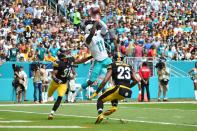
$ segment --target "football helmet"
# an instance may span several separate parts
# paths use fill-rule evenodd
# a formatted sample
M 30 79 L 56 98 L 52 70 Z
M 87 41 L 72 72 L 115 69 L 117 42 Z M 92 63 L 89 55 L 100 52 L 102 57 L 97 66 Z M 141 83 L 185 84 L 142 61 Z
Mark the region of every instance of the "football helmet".
M 90 34 L 91 29 L 93 26 L 93 24 L 88 24 L 85 28 L 85 32 L 86 34 Z
M 114 61 L 123 61 L 124 57 L 122 56 L 121 52 L 115 52 L 113 57 Z

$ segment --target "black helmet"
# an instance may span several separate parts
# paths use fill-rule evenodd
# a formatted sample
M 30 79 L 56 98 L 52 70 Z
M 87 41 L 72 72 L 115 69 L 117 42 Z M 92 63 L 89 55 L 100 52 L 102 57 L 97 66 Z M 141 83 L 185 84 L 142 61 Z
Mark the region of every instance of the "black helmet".
M 62 61 L 65 59 L 67 59 L 68 56 L 64 53 L 60 53 L 59 56 L 59 60 Z
M 59 61 L 63 61 L 66 60 L 67 62 L 68 63 L 73 64 L 74 60 L 75 60 L 73 56 L 64 54 L 62 53 L 59 59 L 61 60 Z
M 123 57 L 124 58 L 121 53 L 122 52 L 115 52 L 113 56 L 113 60 L 116 61 L 123 61 Z

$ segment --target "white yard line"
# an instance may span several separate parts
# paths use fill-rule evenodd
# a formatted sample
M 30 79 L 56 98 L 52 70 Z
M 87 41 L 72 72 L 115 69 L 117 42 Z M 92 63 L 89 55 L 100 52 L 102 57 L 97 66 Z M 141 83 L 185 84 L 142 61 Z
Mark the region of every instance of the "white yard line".
M 87 127 L 75 126 L 0 126 L 0 128 L 31 128 L 44 129 L 42 128 L 50 129 L 48 128 L 52 129 L 63 128 L 70 128 L 74 129 L 79 128 L 85 128 Z
M 121 119 L 123 121 L 133 122 L 140 123 L 145 123 L 154 124 L 167 125 L 181 126 L 192 127 L 196 127 L 197 129 L 197 125 L 183 124 L 174 123 L 162 122 L 149 121 L 137 120 Z M 119 120 L 120 122 L 120 119 L 115 118 L 111 118 L 109 119 L 115 120 Z
M 187 103 L 193 104 L 195 103 L 196 105 L 196 101 L 186 101 L 184 102 L 135 102 L 137 103 L 133 102 L 123 103 L 118 103 L 121 105 L 126 105 L 141 104 L 167 104 L 172 103 L 176 104 Z M 136 107 L 131 107 L 121 106 L 117 108 L 133 109 L 137 109 L 141 108 L 139 109 L 152 110 L 167 110 L 182 111 L 186 111 L 197 112 L 197 110 L 192 110 L 180 109 L 176 108 L 172 109 L 166 108 L 152 108 Z M 0 107 L 20 107 L 18 106 L 22 107 L 37 106 L 51 106 L 55 104 L 52 103 L 50 104 L 0 104 Z M 91 105 L 96 105 L 96 103 L 63 103 L 60 105 L 72 106 L 76 106 Z M 111 105 L 111 103 L 106 103 L 107 105 Z
M 123 102 L 118 103 L 121 105 L 139 104 L 197 104 L 197 101 L 182 101 L 178 102 L 125 102 L 127 103 Z M 54 104 L 52 103 L 48 104 L 0 104 L 0 107 L 9 106 L 49 106 Z M 66 105 L 70 106 L 77 105 L 75 106 L 82 105 L 94 105 L 97 103 L 63 103 L 60 105 Z M 108 104 L 112 104 L 110 103 L 105 103 Z
M 170 108 L 172 109 L 166 108 L 151 108 L 137 107 L 125 107 L 123 106 L 118 108 L 122 108 L 125 109 L 123 108 L 128 109 L 139 109 L 143 110 L 141 109 L 148 110 L 162 110 L 160 111 L 164 110 L 165 112 L 165 110 L 176 111 L 186 111 L 197 112 L 197 110 L 193 110 L 181 109 L 173 108 L 175 109 Z
M 22 123 L 31 122 L 33 121 L 20 120 L 11 120 L 7 121 L 9 120 L 2 121 L 1 119 L 0 123 Z
M 197 129 L 197 125 L 185 124 L 172 123 L 168 122 L 151 121 L 136 120 L 132 119 L 134 120 L 130 119 L 125 119 L 113 118 L 109 118 L 110 120 L 121 121 L 131 122 L 142 123 L 154 124 L 165 125 L 170 125 L 179 126 L 192 127 L 196 127 Z M 18 113 L 16 112 L 31 114 L 47 114 L 49 113 L 44 113 L 32 112 L 24 111 L 8 110 L 0 110 L 0 112 L 14 112 Z M 95 119 L 97 117 L 89 116 L 85 116 L 73 115 L 59 114 L 55 114 L 58 116 L 72 117 L 85 118 Z

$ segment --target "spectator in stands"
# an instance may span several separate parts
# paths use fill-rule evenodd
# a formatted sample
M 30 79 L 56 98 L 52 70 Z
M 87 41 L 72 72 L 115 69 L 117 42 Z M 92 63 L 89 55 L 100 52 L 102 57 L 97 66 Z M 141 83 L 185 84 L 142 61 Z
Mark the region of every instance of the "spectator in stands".
M 80 9 L 78 8 L 79 9 L 75 8 L 74 19 L 73 17 L 74 22 L 73 20 L 74 26 L 76 26 L 78 30 L 80 28 L 81 18 Z
M 31 62 L 35 61 L 35 55 L 33 49 L 30 49 L 29 53 L 28 51 L 27 54 L 27 61 Z
M 151 60 L 152 60 L 152 58 L 155 58 L 157 54 L 156 53 L 158 52 L 156 51 L 156 46 L 155 45 L 151 45 L 150 49 L 149 50 L 147 55 L 148 57 L 151 57 Z M 149 59 L 150 59 L 150 58 Z
M 134 60 L 135 70 L 136 72 L 138 70 L 140 65 L 141 65 L 141 58 L 143 55 L 143 50 L 144 52 L 143 46 L 143 42 L 141 41 L 139 41 L 135 43 L 134 52 L 134 57 L 136 57 L 135 62 Z
M 45 55 L 45 59 L 43 60 L 50 62 L 55 62 L 57 59 L 51 55 L 51 51 L 50 53 L 49 51 L 47 55 Z
M 185 50 L 188 46 L 189 43 L 194 44 L 195 42 L 195 32 L 196 26 L 195 17 L 194 17 L 196 13 L 195 8 L 196 2 L 192 0 L 188 4 L 184 4 L 184 2 L 180 2 L 174 1 L 170 2 L 166 1 L 165 2 L 159 1 L 145 1 L 141 2 L 135 1 L 130 2 L 128 1 L 111 2 L 101 1 L 96 2 L 88 1 L 83 2 L 82 0 L 78 2 L 74 1 L 58 1 L 61 6 L 61 9 L 65 8 L 69 13 L 66 13 L 67 16 L 63 18 L 71 18 L 75 21 L 68 22 L 69 20 L 65 19 L 69 26 L 69 32 L 75 33 L 74 32 L 73 24 L 75 27 L 79 27 L 79 23 L 82 23 L 82 21 L 87 20 L 89 16 L 88 11 L 91 7 L 99 6 L 101 10 L 101 14 L 103 15 L 103 21 L 105 21 L 107 25 L 108 23 L 110 30 L 112 26 L 114 30 L 113 35 L 124 34 L 129 39 L 129 37 L 134 37 L 132 38 L 135 42 L 141 39 L 145 40 L 148 38 L 153 38 L 152 44 L 156 46 L 157 51 L 161 43 L 165 43 L 165 48 L 164 53 L 168 60 L 177 60 L 181 59 L 188 60 L 194 60 L 194 56 L 191 52 L 191 50 Z M 2 21 L 1 29 L 2 33 L 0 33 L 3 37 L 4 35 L 7 40 L 11 35 L 11 39 L 18 39 L 14 40 L 17 44 L 21 41 L 28 40 L 32 41 L 34 38 L 28 38 L 28 33 L 27 28 L 31 28 L 30 34 L 38 38 L 36 43 L 40 43 L 44 41 L 43 46 L 47 49 L 51 47 L 51 43 L 47 42 L 43 37 L 45 37 L 43 32 L 46 31 L 48 32 L 49 40 L 56 37 L 57 35 L 62 36 L 65 31 L 59 31 L 60 29 L 59 25 L 60 25 L 61 18 L 57 15 L 50 9 L 46 10 L 46 5 L 44 5 L 44 1 L 25 1 L 17 5 L 18 0 L 14 5 L 4 5 L 1 9 Z M 181 47 L 187 52 L 183 52 L 184 56 L 182 55 L 180 56 L 176 49 L 172 45 Z M 131 47 L 126 40 L 119 35 L 118 39 L 123 40 L 126 50 Z M 147 56 L 144 53 L 148 54 L 149 49 L 149 45 L 145 44 L 145 52 L 140 56 Z M 76 19 L 72 16 L 79 16 L 80 13 L 80 18 Z M 181 45 L 179 44 L 180 40 L 181 41 L 185 42 Z M 161 52 L 155 55 L 160 57 Z M 182 14 L 182 17 L 178 17 L 178 14 Z M 143 37 L 144 38 L 135 37 L 137 36 Z M 113 24 L 110 28 L 111 22 Z M 17 35 L 13 33 L 16 31 Z M 181 6 L 184 9 L 180 9 Z M 105 13 L 107 17 L 104 17 Z M 79 31 L 79 35 L 82 33 Z M 75 36 L 71 36 L 71 40 L 72 38 Z M 59 47 L 58 43 L 56 47 Z M 118 26 L 115 24 L 119 23 Z M 45 43 L 48 44 L 46 47 Z M 74 12 L 77 10 L 77 13 Z M 171 10 L 175 10 L 172 12 Z M 53 24 L 55 20 L 55 24 Z M 30 3 L 27 5 L 25 4 Z M 54 29 L 56 30 L 49 30 Z
M 37 60 L 42 61 L 44 60 L 44 57 L 46 52 L 46 48 L 43 47 L 45 46 L 41 43 L 40 43 L 38 48 L 37 46 L 36 52 Z
M 19 54 L 19 49 L 17 48 L 15 43 L 12 43 L 12 47 L 9 49 L 8 54 L 9 52 L 8 57 L 9 61 L 17 61 L 17 58 Z
M 191 79 L 192 79 L 194 84 L 194 88 L 195 100 L 197 100 L 197 61 L 195 64 L 195 67 L 193 68 L 188 72 L 191 77 Z
M 49 50 L 52 56 L 56 58 L 57 58 L 57 54 L 59 50 L 57 47 L 56 43 L 54 44 L 53 45 Z

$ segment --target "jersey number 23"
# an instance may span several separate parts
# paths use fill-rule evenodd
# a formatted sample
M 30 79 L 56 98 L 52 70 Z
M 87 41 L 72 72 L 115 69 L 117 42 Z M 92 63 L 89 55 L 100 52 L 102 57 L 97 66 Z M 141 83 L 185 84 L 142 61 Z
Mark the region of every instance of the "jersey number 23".
M 117 69 L 118 74 L 117 78 L 120 79 L 131 79 L 131 72 L 130 74 L 131 69 L 128 67 L 119 66 Z

